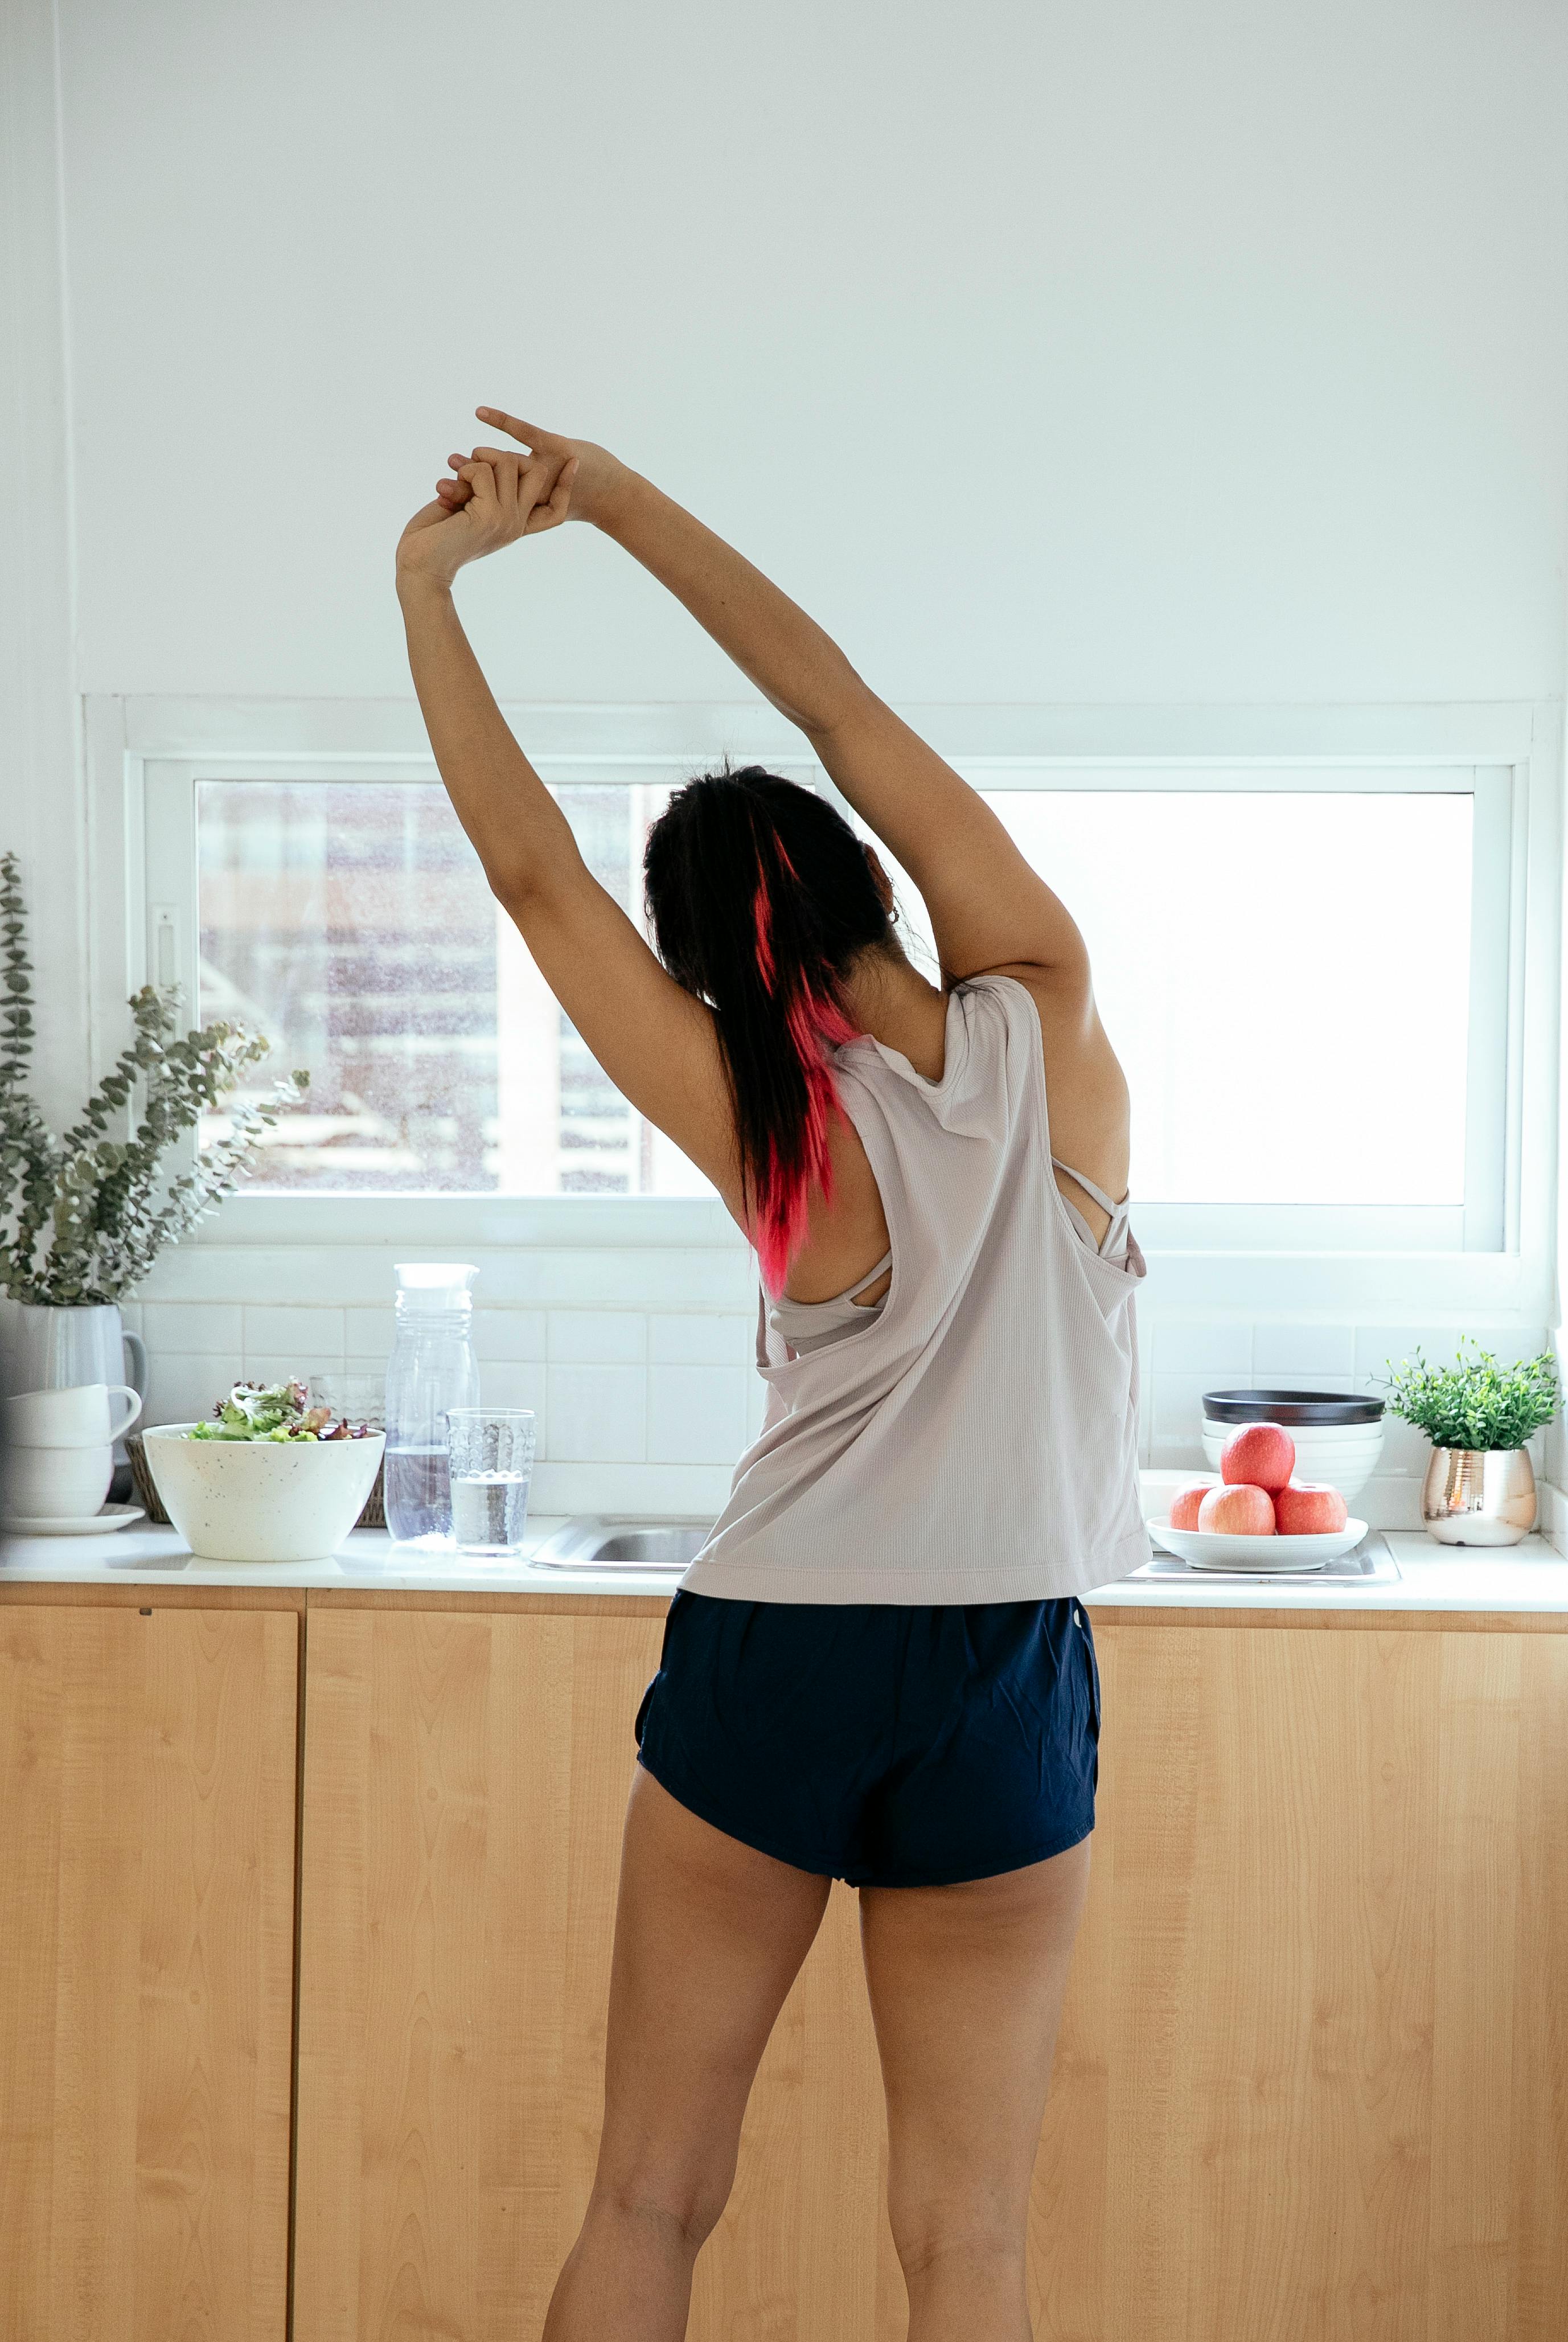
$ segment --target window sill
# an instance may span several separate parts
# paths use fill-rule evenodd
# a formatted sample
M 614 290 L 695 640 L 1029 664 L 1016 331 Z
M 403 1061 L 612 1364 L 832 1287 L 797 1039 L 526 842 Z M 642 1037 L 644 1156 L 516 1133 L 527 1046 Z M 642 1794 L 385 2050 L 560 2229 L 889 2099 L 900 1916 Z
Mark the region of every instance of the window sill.
M 246 1250 L 452 1254 L 546 1252 L 618 1256 L 691 1251 L 724 1255 L 726 1290 L 744 1257 L 744 1240 L 717 1198 L 640 1196 L 291 1196 L 251 1192 L 233 1196 L 185 1247 L 187 1271 L 201 1272 L 191 1254 Z M 1151 1267 L 1145 1303 L 1158 1310 L 1339 1321 L 1350 1316 L 1397 1323 L 1544 1323 L 1550 1297 L 1545 1269 L 1519 1253 L 1426 1248 L 1297 1249 L 1283 1246 L 1163 1246 L 1145 1225 L 1144 1248 Z

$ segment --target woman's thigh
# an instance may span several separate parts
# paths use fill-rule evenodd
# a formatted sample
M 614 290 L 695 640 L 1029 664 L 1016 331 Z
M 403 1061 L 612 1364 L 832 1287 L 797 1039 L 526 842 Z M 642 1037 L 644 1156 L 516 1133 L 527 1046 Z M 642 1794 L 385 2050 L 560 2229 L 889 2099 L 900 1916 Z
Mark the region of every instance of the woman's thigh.
M 691 1814 L 639 1766 L 628 1807 L 615 1927 L 607 2037 L 604 2119 L 595 2191 L 654 2203 L 705 2233 L 728 2195 L 747 2096 L 774 2020 L 821 1922 L 831 1882 L 758 1852 Z
M 919 2259 L 963 2233 L 1021 2247 L 1066 1975 L 1087 1891 L 1089 1840 L 1027 1868 L 970 1883 L 935 1887 L 862 1889 L 863 1950 L 886 2091 L 890 2135 L 889 2209 L 901 2257 Z

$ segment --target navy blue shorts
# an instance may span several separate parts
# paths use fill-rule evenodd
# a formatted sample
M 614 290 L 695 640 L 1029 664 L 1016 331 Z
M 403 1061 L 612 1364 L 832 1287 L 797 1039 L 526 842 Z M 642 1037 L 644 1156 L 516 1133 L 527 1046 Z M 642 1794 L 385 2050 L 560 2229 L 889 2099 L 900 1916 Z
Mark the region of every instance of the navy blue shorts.
M 858 1886 L 913 1887 L 954 1884 L 996 1875 L 1044 1860 L 1080 1842 L 1094 1827 L 1099 1727 L 1098 1674 L 1087 1616 L 1074 1599 L 971 1606 L 815 1605 L 735 1600 L 679 1591 L 668 1614 L 660 1664 L 635 1718 L 641 1763 L 678 1802 L 731 1837 L 794 1867 Z

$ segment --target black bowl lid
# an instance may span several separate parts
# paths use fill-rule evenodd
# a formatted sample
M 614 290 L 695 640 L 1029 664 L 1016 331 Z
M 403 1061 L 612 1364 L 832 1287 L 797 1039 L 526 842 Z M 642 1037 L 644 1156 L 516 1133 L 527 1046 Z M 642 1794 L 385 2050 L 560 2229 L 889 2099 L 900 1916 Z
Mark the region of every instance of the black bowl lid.
M 1270 1420 L 1283 1426 L 1344 1426 L 1380 1422 L 1385 1404 L 1374 1396 L 1283 1389 L 1237 1389 L 1205 1392 L 1202 1404 L 1207 1419 L 1232 1425 Z

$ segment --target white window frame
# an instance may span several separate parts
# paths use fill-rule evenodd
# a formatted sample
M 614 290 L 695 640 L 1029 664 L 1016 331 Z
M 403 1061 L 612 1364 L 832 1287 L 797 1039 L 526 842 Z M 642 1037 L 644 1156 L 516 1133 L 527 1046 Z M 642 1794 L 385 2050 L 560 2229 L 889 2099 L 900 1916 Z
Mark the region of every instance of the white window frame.
M 1466 1207 L 1144 1205 L 1137 1218 L 1145 1250 L 1162 1264 L 1161 1297 L 1220 1308 L 1258 1300 L 1261 1274 L 1274 1304 L 1323 1316 L 1351 1307 L 1427 1312 L 1431 1305 L 1542 1313 L 1550 1298 L 1561 875 L 1560 707 L 1462 706 L 1353 709 L 1174 709 L 908 708 L 909 718 L 980 788 L 1450 790 L 1475 796 Z M 85 710 L 95 879 L 95 1055 L 103 1063 L 123 1030 L 125 990 L 150 978 L 192 983 L 196 894 L 195 783 L 225 779 L 414 780 L 436 777 L 416 708 L 409 702 L 226 702 L 93 698 Z M 701 1198 L 454 1196 L 296 1196 L 240 1193 L 223 1207 L 220 1241 L 229 1244 L 452 1242 L 481 1219 L 490 1243 L 657 1246 L 738 1241 L 722 1206 Z M 725 755 L 803 770 L 801 736 L 762 706 L 512 707 L 507 716 L 547 778 L 587 777 L 575 768 L 700 769 Z

